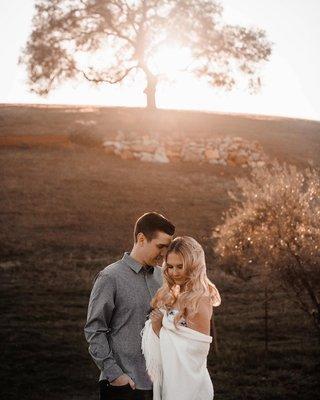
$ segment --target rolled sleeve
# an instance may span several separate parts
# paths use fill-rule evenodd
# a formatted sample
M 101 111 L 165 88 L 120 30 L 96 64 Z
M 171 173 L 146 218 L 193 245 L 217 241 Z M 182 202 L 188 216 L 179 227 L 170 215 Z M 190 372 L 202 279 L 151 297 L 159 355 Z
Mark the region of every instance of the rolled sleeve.
M 115 305 L 116 286 L 112 276 L 104 275 L 99 274 L 92 289 L 88 306 L 87 321 L 84 329 L 85 337 L 89 345 L 89 353 L 98 367 L 102 372 L 104 377 L 110 381 L 112 381 L 124 373 L 115 360 L 108 341 L 108 334 L 110 331 L 110 323 Z

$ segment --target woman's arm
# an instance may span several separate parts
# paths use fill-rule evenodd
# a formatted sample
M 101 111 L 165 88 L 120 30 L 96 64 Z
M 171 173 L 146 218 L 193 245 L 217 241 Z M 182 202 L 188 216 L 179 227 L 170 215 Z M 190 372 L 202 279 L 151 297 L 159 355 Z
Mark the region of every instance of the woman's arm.
M 199 307 L 197 313 L 189 317 L 187 315 L 186 321 L 187 325 L 189 328 L 204 334 L 209 335 L 210 335 L 210 322 L 213 310 L 211 301 L 209 297 L 204 297 L 200 300 L 199 305 Z
M 152 325 L 153 330 L 155 334 L 159 337 L 159 335 L 162 325 L 163 313 L 158 309 L 154 309 L 150 314 L 150 318 Z

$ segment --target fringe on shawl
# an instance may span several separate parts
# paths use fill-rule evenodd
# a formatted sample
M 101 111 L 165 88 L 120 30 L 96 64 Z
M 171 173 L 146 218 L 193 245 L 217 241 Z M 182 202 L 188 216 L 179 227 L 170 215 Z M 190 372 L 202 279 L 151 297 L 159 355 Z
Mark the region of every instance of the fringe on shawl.
M 161 386 L 162 382 L 163 373 L 162 366 L 162 362 L 160 348 L 160 342 L 158 336 L 154 332 L 152 328 L 151 321 L 147 319 L 145 326 L 142 330 L 140 334 L 142 338 L 142 343 L 141 348 L 146 361 L 146 368 L 149 375 L 153 383 L 157 385 Z

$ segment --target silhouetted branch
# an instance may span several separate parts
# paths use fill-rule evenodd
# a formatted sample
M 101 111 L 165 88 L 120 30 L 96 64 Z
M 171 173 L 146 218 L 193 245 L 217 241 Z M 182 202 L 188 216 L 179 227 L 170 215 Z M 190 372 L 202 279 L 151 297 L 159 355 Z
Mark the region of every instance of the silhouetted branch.
M 133 66 L 129 68 L 124 72 L 124 73 L 117 78 L 115 79 L 110 79 L 101 77 L 91 77 L 84 71 L 79 70 L 79 72 L 81 72 L 85 78 L 87 80 L 91 82 L 98 83 L 103 83 L 115 84 L 121 82 L 133 69 L 137 68 L 137 66 Z

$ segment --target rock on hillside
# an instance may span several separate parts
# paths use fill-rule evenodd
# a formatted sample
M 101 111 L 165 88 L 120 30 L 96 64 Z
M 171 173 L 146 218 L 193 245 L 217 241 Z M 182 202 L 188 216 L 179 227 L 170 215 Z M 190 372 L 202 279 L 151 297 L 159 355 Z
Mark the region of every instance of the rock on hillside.
M 164 138 L 160 139 L 149 135 L 145 135 L 141 137 L 132 135 L 125 137 L 121 131 L 117 136 L 116 140 L 107 140 L 102 143 L 107 154 L 114 154 L 119 156 L 123 159 L 136 159 L 145 162 L 156 162 L 160 163 L 179 162 L 195 162 L 235 166 L 248 167 L 262 167 L 269 161 L 258 141 L 249 141 L 239 137 L 201 138 L 197 140 L 186 137 L 182 140 L 170 138 Z

